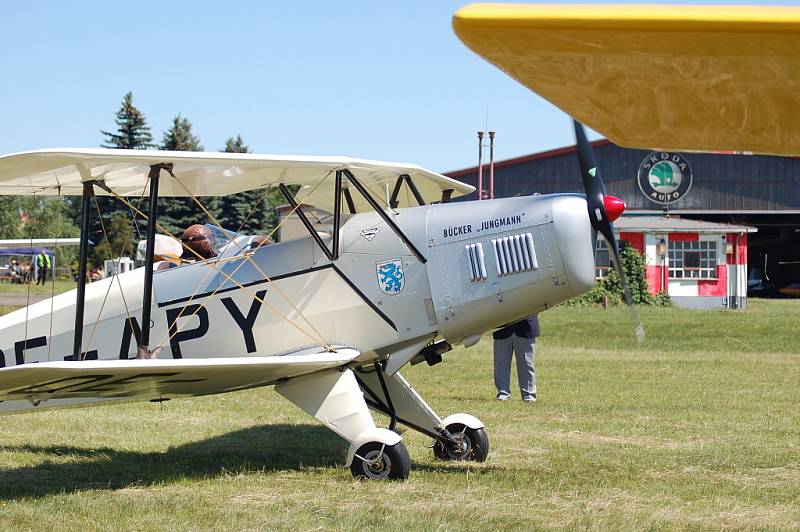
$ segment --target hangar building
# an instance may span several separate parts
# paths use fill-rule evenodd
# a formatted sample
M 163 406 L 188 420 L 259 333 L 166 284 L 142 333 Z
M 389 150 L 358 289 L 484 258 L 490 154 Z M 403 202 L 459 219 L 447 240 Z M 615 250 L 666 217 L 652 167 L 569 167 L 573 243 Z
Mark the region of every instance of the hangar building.
M 648 287 L 654 294 L 666 289 L 678 305 L 703 308 L 742 308 L 745 304 L 749 284 L 751 295 L 777 295 L 782 288 L 786 294 L 800 279 L 800 158 L 727 153 L 660 153 L 618 147 L 606 139 L 592 142 L 609 194 L 620 198 L 628 205 L 624 216 L 615 223 L 618 234 L 646 256 Z M 493 197 L 506 197 L 536 193 L 583 192 L 575 145 L 501 161 L 494 162 Z M 478 187 L 478 167 L 445 173 L 449 176 Z M 602 277 L 608 266 L 608 254 L 601 241 L 598 245 L 598 276 Z M 488 165 L 483 165 L 482 180 L 485 198 L 489 195 L 490 178 Z M 477 199 L 477 192 L 465 198 Z

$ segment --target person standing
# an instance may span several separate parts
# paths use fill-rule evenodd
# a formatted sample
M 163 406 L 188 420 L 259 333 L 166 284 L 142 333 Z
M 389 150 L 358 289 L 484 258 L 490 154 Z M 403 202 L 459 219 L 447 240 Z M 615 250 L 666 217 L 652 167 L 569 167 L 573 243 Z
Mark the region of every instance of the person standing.
M 48 271 L 50 270 L 51 266 L 51 260 L 49 256 L 44 251 L 40 251 L 40 252 L 37 256 L 37 264 L 38 272 L 37 285 L 40 284 L 44 285 L 46 283 Z
M 534 314 L 525 319 L 501 328 L 493 333 L 494 345 L 494 379 L 497 390 L 497 401 L 505 401 L 511 398 L 510 381 L 512 351 L 516 358 L 518 379 L 522 400 L 526 402 L 535 402 L 537 398 L 536 391 L 535 360 L 535 348 L 536 338 L 540 335 L 538 316 Z

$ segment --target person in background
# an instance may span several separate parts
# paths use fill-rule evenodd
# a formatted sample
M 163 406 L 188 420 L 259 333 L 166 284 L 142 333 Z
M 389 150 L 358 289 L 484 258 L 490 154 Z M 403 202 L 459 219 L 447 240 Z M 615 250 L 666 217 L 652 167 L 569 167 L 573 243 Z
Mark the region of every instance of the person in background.
M 19 284 L 23 283 L 23 278 L 21 269 L 19 264 L 16 259 L 12 259 L 9 269 L 10 275 L 11 273 L 12 282 Z
M 535 402 L 537 398 L 536 389 L 535 362 L 535 348 L 536 338 L 540 335 L 538 316 L 533 315 L 525 319 L 501 328 L 494 332 L 494 379 L 497 390 L 497 401 L 505 401 L 511 398 L 510 385 L 512 351 L 516 356 L 518 379 L 522 400 L 526 402 Z
M 39 284 L 43 285 L 46 283 L 48 271 L 50 270 L 51 266 L 51 261 L 49 256 L 42 250 L 36 257 L 38 272 L 37 285 Z
M 31 280 L 31 262 L 25 262 L 20 264 L 20 268 L 22 281 L 23 284 L 28 284 Z

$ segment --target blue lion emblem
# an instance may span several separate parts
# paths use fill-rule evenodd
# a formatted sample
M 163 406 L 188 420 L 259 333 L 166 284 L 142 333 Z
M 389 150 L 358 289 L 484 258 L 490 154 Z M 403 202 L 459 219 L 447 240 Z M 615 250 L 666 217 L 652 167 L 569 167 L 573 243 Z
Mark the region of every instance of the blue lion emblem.
M 376 265 L 377 269 L 379 285 L 383 292 L 390 295 L 398 294 L 402 291 L 404 284 L 404 273 L 402 267 L 402 263 L 400 259 L 393 260 L 379 263 Z

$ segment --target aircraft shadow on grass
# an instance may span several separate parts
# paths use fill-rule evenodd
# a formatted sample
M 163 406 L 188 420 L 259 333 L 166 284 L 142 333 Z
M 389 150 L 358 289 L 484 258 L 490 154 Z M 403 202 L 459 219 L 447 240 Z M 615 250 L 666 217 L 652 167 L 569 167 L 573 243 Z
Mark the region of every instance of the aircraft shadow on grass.
M 98 448 L 54 445 L 36 445 L 0 446 L 0 451 L 45 455 L 39 464 L 31 466 L 0 469 L 0 501 L 26 497 L 36 497 L 87 490 L 140 487 L 190 478 L 209 478 L 231 474 L 254 472 L 295 471 L 316 467 L 342 467 L 348 444 L 321 426 L 306 424 L 298 425 L 278 424 L 248 428 L 175 447 L 169 447 L 164 452 L 121 450 L 105 447 Z M 431 472 L 463 472 L 463 465 L 443 463 L 439 464 L 419 464 L 418 469 Z

